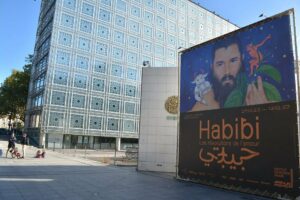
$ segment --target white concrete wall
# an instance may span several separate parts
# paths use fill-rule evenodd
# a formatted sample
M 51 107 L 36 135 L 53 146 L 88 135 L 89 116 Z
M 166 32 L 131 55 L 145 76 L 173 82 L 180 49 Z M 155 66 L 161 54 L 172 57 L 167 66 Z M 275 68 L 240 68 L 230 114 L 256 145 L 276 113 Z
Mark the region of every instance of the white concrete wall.
M 169 96 L 178 96 L 178 68 L 172 67 L 163 68 L 151 67 L 143 68 L 142 77 L 141 115 L 139 145 L 138 166 L 138 170 L 147 171 L 175 172 L 176 168 L 177 131 L 177 115 L 168 113 L 165 109 L 165 102 Z

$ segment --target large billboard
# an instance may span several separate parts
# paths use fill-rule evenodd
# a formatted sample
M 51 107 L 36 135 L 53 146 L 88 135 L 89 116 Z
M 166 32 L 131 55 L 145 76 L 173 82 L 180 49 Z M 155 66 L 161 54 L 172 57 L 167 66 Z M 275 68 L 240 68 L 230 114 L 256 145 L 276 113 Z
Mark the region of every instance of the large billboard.
M 298 195 L 298 178 L 299 173 L 298 146 L 297 103 L 296 87 L 294 42 L 292 38 L 293 30 L 293 10 L 283 13 L 186 50 L 181 53 L 180 74 L 180 118 L 178 160 L 178 178 L 220 187 L 274 197 L 294 197 Z

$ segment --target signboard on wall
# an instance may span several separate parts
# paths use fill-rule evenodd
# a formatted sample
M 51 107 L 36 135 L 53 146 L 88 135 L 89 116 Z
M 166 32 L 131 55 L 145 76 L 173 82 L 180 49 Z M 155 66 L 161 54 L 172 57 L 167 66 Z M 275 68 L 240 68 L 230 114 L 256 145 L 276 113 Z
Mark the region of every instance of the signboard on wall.
M 292 39 L 293 11 L 290 10 L 252 25 L 183 51 L 181 55 L 180 78 L 180 121 L 178 167 L 177 174 L 179 178 L 205 184 L 268 196 L 285 195 L 292 197 L 298 196 L 298 184 L 299 166 L 298 153 L 297 100 L 294 67 L 295 56 Z

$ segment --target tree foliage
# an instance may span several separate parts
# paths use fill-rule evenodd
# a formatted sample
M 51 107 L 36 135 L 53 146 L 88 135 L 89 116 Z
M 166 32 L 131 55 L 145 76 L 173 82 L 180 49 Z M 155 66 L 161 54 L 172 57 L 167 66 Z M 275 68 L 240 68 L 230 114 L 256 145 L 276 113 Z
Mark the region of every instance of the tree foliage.
M 26 105 L 28 94 L 28 90 L 30 78 L 30 72 L 32 65 L 32 55 L 29 55 L 26 59 L 26 63 L 23 67 L 23 71 L 21 71 L 13 70 L 11 75 L 5 79 L 4 83 L 1 85 L 0 90 L 0 114 L 1 116 L 5 116 L 12 115 L 10 116 L 15 119 L 16 115 L 19 115 L 21 120 L 24 121 L 25 115 Z

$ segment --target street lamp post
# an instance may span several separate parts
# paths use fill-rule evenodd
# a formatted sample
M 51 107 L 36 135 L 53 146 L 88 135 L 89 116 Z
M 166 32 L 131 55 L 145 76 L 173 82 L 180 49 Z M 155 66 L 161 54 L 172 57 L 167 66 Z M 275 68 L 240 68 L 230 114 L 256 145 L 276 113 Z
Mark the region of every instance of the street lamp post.
M 11 117 L 11 112 L 9 112 L 9 116 L 8 129 L 10 133 L 11 131 L 11 125 L 12 127 L 11 121 L 12 115 Z

